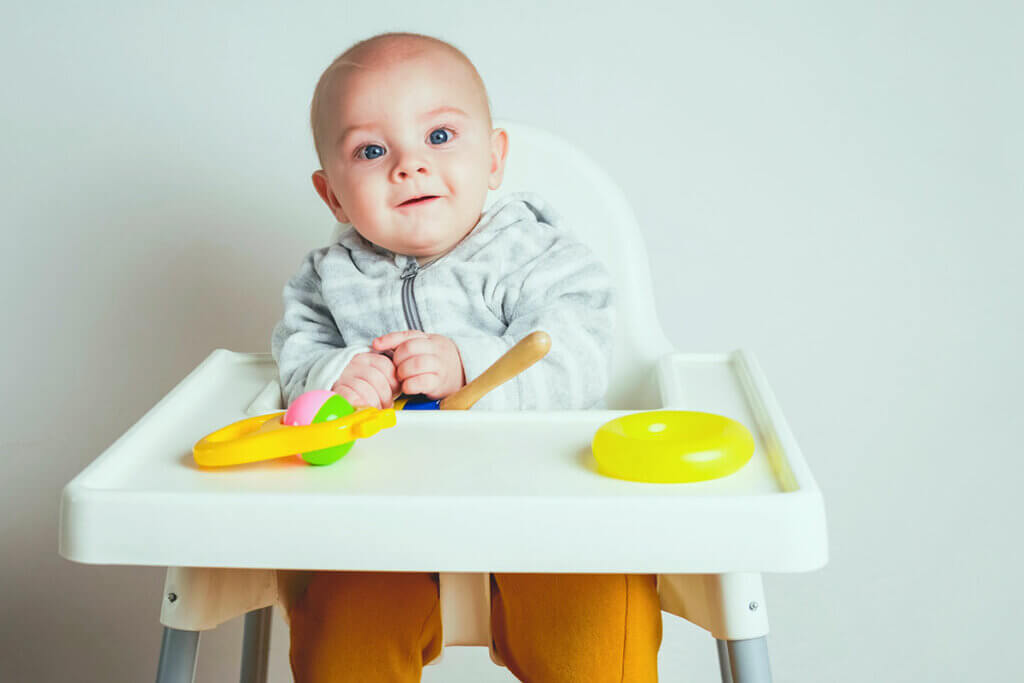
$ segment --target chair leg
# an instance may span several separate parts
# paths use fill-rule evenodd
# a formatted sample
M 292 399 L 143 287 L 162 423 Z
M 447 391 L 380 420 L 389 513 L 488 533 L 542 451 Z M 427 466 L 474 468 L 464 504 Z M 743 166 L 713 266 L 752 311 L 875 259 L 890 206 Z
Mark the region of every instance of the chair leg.
M 723 683 L 771 683 L 772 679 L 768 654 L 766 636 L 742 640 L 717 640 L 717 647 L 722 678 Z
M 716 644 L 722 683 L 734 683 L 733 681 L 729 659 L 727 641 L 720 639 L 716 639 Z
M 200 632 L 180 630 L 164 626 L 163 636 L 156 680 L 157 683 L 193 683 L 195 675 Z
M 266 683 L 268 674 L 268 663 L 270 636 L 272 619 L 272 607 L 270 606 L 248 612 L 245 617 L 240 683 Z

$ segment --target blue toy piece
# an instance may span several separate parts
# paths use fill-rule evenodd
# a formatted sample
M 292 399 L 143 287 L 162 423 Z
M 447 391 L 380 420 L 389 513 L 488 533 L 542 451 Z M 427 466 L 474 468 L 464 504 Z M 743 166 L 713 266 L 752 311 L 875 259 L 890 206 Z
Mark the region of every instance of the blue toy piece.
M 430 399 L 420 395 L 402 399 L 398 399 L 395 403 L 395 409 L 404 411 L 423 410 L 440 410 L 441 399 Z

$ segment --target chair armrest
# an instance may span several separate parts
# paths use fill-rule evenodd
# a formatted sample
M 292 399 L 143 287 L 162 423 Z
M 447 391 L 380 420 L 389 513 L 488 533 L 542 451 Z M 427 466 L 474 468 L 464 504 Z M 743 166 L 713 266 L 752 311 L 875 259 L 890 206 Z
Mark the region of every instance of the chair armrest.
M 702 406 L 713 401 L 725 391 L 735 391 L 737 382 L 753 422 L 748 428 L 756 431 L 768 458 L 785 491 L 817 488 L 773 392 L 753 355 L 744 349 L 722 354 L 698 354 L 674 352 L 664 355 L 658 362 L 656 373 L 662 406 L 667 409 L 688 410 L 708 410 Z M 727 368 L 731 377 L 727 378 L 722 375 L 722 367 Z

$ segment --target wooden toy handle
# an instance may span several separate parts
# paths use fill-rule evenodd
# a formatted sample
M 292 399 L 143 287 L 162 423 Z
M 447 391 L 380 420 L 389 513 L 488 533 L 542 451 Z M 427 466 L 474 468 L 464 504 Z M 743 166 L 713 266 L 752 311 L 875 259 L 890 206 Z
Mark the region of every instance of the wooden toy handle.
M 439 408 L 443 410 L 464 410 L 470 408 L 489 392 L 524 371 L 545 356 L 549 351 L 551 344 L 550 336 L 544 331 L 535 331 L 522 339 L 479 376 L 454 393 L 442 400 Z

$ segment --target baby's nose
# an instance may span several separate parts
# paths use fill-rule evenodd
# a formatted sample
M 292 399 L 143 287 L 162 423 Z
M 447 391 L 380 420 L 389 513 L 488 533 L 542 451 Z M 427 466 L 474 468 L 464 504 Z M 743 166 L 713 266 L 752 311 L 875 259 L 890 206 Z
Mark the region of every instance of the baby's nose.
M 421 158 L 410 155 L 408 156 L 403 156 L 395 165 L 392 171 L 392 180 L 397 182 L 406 178 L 412 175 L 422 175 L 429 174 L 429 169 L 427 163 Z

